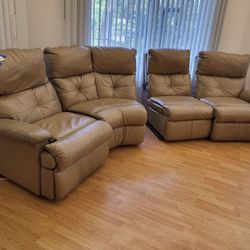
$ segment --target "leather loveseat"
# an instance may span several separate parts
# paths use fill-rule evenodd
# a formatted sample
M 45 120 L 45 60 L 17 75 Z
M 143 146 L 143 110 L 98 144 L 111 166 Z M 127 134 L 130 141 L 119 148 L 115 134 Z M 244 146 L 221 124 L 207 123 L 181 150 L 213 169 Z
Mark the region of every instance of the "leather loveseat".
M 192 94 L 192 89 L 189 71 L 189 63 L 190 51 L 186 50 L 150 49 L 147 57 L 148 63 L 148 67 L 147 71 L 148 75 L 149 91 L 149 98 L 147 102 L 148 106 L 148 121 L 153 128 L 167 141 L 172 141 L 204 138 L 209 136 L 211 125 L 211 120 L 213 116 L 213 111 L 212 107 L 191 96 Z
M 61 199 L 67 194 L 92 172 L 101 165 L 108 155 L 110 144 L 138 144 L 143 140 L 144 130 L 145 112 L 139 104 L 131 100 L 121 99 L 115 104 L 116 110 L 109 117 L 113 122 L 113 129 L 117 123 L 122 126 L 118 128 L 117 139 L 114 135 L 114 131 L 108 123 L 97 118 L 95 114 L 90 112 L 88 116 L 71 112 L 63 111 L 55 90 L 47 77 L 43 52 L 38 49 L 22 50 L 18 49 L 0 50 L 0 54 L 6 55 L 6 60 L 0 66 L 0 174 L 38 195 L 51 199 Z M 81 93 L 81 88 L 85 88 L 86 96 L 92 100 L 97 99 L 97 90 L 93 73 L 82 74 L 92 68 L 90 49 L 83 49 L 75 48 L 71 52 L 66 59 L 63 55 L 61 62 L 56 60 L 53 69 L 56 69 L 53 76 L 59 74 L 68 84 L 60 86 L 70 90 L 64 95 L 59 92 L 65 110 L 72 105 L 78 103 L 85 98 Z M 110 79 L 119 79 L 123 77 L 106 75 L 100 80 L 103 84 L 102 96 L 110 97 L 107 102 L 101 101 L 91 107 L 105 110 L 107 105 L 111 106 L 114 95 L 121 95 L 125 97 L 135 98 L 135 91 L 133 74 L 124 76 L 125 80 L 117 83 L 122 85 L 110 94 L 108 85 Z M 118 130 L 125 124 L 129 126 L 133 124 L 141 129 L 130 129 L 127 135 L 125 126 L 123 131 Z M 80 94 L 69 89 L 75 85 Z M 134 56 L 130 56 L 131 64 L 134 65 Z M 70 74 L 78 76 L 69 78 Z M 132 51 L 130 55 L 136 53 Z M 78 55 L 75 57 L 74 51 Z M 124 83 L 127 87 L 123 88 Z
M 112 135 L 110 139 L 110 149 L 120 145 L 138 145 L 144 140 L 145 126 L 147 119 L 146 109 L 136 101 L 136 83 L 135 79 L 136 67 L 136 59 L 135 61 L 136 52 L 134 49 L 99 47 L 83 47 L 73 46 L 67 47 L 47 48 L 44 50 L 47 70 L 48 75 L 56 89 L 64 111 L 67 111 L 79 114 L 87 115 L 96 119 L 106 121 L 112 128 Z
M 205 103 L 210 105 L 214 110 L 214 119 L 210 139 L 217 141 L 250 141 L 250 90 L 245 90 L 246 76 L 250 60 L 250 55 L 241 55 L 218 52 L 200 52 L 199 57 L 196 75 L 196 87 L 197 91 L 196 96 Z

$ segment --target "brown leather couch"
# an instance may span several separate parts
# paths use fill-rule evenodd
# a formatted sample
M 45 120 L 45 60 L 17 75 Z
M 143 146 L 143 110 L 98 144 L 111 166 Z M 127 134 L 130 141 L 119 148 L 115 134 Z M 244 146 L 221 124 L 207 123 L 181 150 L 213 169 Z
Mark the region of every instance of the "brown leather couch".
M 108 155 L 109 149 L 109 141 L 112 134 L 112 130 L 109 124 L 105 122 L 97 120 L 89 116 L 80 115 L 62 111 L 60 103 L 53 87 L 47 78 L 43 54 L 41 50 L 37 49 L 26 50 L 12 49 L 7 50 L 1 50 L 0 53 L 6 55 L 6 61 L 0 65 L 0 174 L 8 178 L 38 195 L 41 195 L 49 199 L 61 199 L 76 186 L 87 176 L 103 163 Z
M 186 50 L 150 49 L 148 53 L 148 67 L 147 71 L 148 75 L 149 91 L 149 98 L 147 102 L 148 106 L 148 121 L 153 128 L 167 141 L 172 141 L 204 138 L 209 136 L 211 125 L 211 120 L 213 116 L 213 111 L 212 107 L 191 96 L 192 94 L 192 89 L 189 71 L 189 63 L 190 51 Z
M 141 143 L 144 137 L 144 131 L 146 119 L 146 111 L 140 104 L 135 101 L 136 96 L 135 79 L 135 50 L 102 48 L 96 48 L 64 47 L 64 48 L 45 49 L 49 77 L 53 79 L 54 87 L 47 78 L 43 52 L 39 49 L 23 50 L 18 49 L 0 50 L 0 54 L 6 55 L 6 61 L 0 65 L 0 174 L 6 177 L 36 194 L 51 199 L 61 199 L 67 194 L 92 172 L 102 164 L 108 155 L 109 149 L 118 145 L 129 145 Z M 58 98 L 58 93 L 61 103 Z
M 246 76 L 250 60 L 250 55 L 240 55 L 218 52 L 200 52 L 199 57 L 196 75 L 196 85 L 197 91 L 196 95 L 200 100 L 214 108 L 214 120 L 211 135 L 211 139 L 217 141 L 250 141 L 250 90 L 245 90 Z
M 74 46 L 68 47 L 47 48 L 44 50 L 47 70 L 48 75 L 56 89 L 64 111 L 87 115 L 96 119 L 105 121 L 109 123 L 113 130 L 109 145 L 111 149 L 120 145 L 136 145 L 141 143 L 144 139 L 145 125 L 147 118 L 146 111 L 144 107 L 136 101 L 136 84 L 135 80 L 136 66 L 136 51 L 133 49 L 100 47 L 81 47 Z

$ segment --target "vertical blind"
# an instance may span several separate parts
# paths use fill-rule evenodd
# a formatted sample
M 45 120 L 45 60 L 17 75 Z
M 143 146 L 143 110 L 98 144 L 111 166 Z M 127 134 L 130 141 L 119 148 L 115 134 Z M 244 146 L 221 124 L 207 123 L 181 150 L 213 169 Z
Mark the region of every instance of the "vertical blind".
M 140 87 L 142 83 L 143 69 L 143 56 L 149 48 L 166 48 L 187 49 L 191 49 L 190 72 L 193 72 L 194 63 L 194 59 L 200 50 L 212 50 L 216 39 L 215 35 L 222 8 L 224 4 L 224 0 L 93 0 L 91 8 L 91 30 L 90 28 L 91 45 L 96 46 L 110 46 L 133 47 L 137 49 L 137 81 Z

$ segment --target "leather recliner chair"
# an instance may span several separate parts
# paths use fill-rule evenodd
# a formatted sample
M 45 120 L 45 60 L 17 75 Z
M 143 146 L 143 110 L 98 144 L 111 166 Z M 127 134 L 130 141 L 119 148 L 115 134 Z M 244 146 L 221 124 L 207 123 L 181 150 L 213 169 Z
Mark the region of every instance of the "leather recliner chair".
M 211 125 L 211 120 L 213 115 L 213 111 L 212 107 L 191 96 L 192 92 L 189 71 L 189 64 L 190 50 L 150 49 L 148 53 L 148 69 L 147 69 L 149 88 L 149 98 L 147 102 L 148 106 L 148 121 L 152 126 L 165 140 L 170 141 L 205 138 L 209 136 Z
M 196 96 L 204 102 L 214 108 L 214 120 L 210 138 L 216 141 L 250 141 L 250 90 L 245 90 L 246 76 L 250 60 L 250 55 L 241 55 L 218 52 L 200 52 L 198 62 L 196 76 L 196 87 L 197 91 Z
M 98 47 L 83 47 L 74 46 L 68 47 L 46 48 L 44 51 L 47 70 L 47 74 L 53 83 L 60 99 L 64 110 L 80 114 L 84 114 L 109 123 L 113 129 L 112 136 L 110 140 L 110 149 L 120 145 L 136 145 L 141 143 L 144 139 L 145 125 L 147 118 L 145 108 L 136 101 L 136 85 L 135 81 L 136 63 L 135 57 L 137 52 L 133 49 Z
M 109 149 L 109 141 L 112 134 L 112 130 L 108 123 L 100 121 L 88 116 L 80 115 L 62 111 L 60 103 L 53 87 L 47 78 L 43 54 L 41 50 L 37 49 L 26 50 L 14 49 L 1 50 L 0 54 L 6 55 L 6 60 L 0 66 L 0 174 L 15 182 L 38 195 L 41 195 L 49 199 L 61 199 L 83 180 L 87 176 L 103 163 L 108 155 Z M 65 67 L 60 70 L 64 71 Z

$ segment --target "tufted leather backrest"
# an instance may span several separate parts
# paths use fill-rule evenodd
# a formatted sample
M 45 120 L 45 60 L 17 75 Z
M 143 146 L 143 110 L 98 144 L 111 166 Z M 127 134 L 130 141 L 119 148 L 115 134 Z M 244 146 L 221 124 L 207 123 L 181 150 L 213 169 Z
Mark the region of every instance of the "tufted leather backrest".
M 136 51 L 133 49 L 100 47 L 84 47 L 73 46 L 69 47 L 48 48 L 44 49 L 47 72 L 48 76 L 52 79 L 64 109 L 68 109 L 71 105 L 99 98 L 123 98 L 136 99 L 135 74 L 136 69 L 135 64 L 135 59 Z
M 136 64 L 136 58 L 135 60 L 136 53 L 135 49 L 120 48 L 114 47 L 91 47 L 92 58 L 93 66 L 95 73 L 95 78 L 98 96 L 100 98 L 117 98 L 132 99 L 136 99 L 136 86 L 135 82 Z
M 8 49 L 6 50 L 0 50 L 0 54 L 6 56 L 5 61 L 1 63 L 0 68 L 0 118 L 9 118 L 31 123 L 45 118 L 56 113 L 61 112 L 61 107 L 55 91 L 48 79 L 46 75 L 45 65 L 42 51 L 39 49 L 31 49 L 27 50 L 17 49 Z
M 90 49 L 86 47 L 73 46 L 69 47 L 63 46 L 64 47 L 51 48 L 47 48 L 44 50 L 47 73 L 49 77 L 54 85 L 58 94 L 60 100 L 64 109 L 66 109 L 71 105 L 97 98 L 97 94 L 92 64 L 91 53 Z
M 191 96 L 191 81 L 189 73 L 189 64 L 190 50 L 182 50 L 160 49 L 150 49 L 148 53 L 148 69 L 147 69 L 149 85 L 149 96 Z
M 205 51 L 199 53 L 199 57 L 196 74 L 196 94 L 197 98 L 226 96 L 229 97 L 239 97 L 240 93 L 245 87 L 245 80 L 250 60 L 250 55 L 241 55 L 219 52 L 203 52 Z

